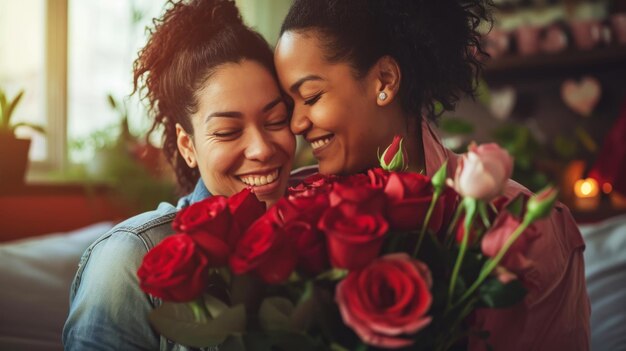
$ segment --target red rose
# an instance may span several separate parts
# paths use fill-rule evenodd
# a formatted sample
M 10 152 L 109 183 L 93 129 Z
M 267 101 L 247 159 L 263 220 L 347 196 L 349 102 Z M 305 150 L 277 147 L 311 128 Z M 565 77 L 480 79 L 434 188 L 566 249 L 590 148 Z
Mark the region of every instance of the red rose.
M 366 265 L 377 257 L 389 225 L 379 212 L 365 207 L 360 208 L 349 202 L 343 202 L 335 207 L 329 208 L 322 216 L 319 223 L 319 227 L 326 235 L 330 259 L 333 266 L 338 268 L 357 269 Z
M 298 268 L 308 274 L 313 275 L 320 273 L 328 267 L 328 260 L 326 250 L 326 239 L 323 233 L 318 229 L 317 225 L 323 212 L 329 207 L 329 202 L 327 194 L 318 192 L 314 189 L 309 190 L 295 195 L 291 195 L 278 201 L 275 206 L 271 208 L 268 215 L 272 216 L 271 212 L 277 214 L 273 216 L 283 229 L 290 240 L 294 242 L 298 257 Z
M 302 183 L 310 188 L 325 188 L 333 183 L 336 177 L 332 175 L 323 175 L 319 173 L 316 173 L 304 179 Z
M 388 198 L 387 217 L 393 230 L 417 230 L 421 229 L 433 196 L 434 192 L 428 177 L 417 173 L 391 173 L 384 189 L 384 191 Z M 442 199 L 439 199 L 432 213 L 429 224 L 429 229 L 436 233 L 441 228 L 444 208 Z
M 344 323 L 355 331 L 362 341 L 369 345 L 386 348 L 396 348 L 409 346 L 415 343 L 410 337 L 406 338 L 402 335 L 415 333 L 430 323 L 431 317 L 426 316 L 432 302 L 432 297 L 430 289 L 432 283 L 429 270 L 426 265 L 419 261 L 412 259 L 406 254 L 400 253 L 381 257 L 361 270 L 352 272 L 342 281 L 337 286 L 335 299 L 338 304 Z
M 389 176 L 391 173 L 388 171 L 384 170 L 381 168 L 375 168 L 368 170 L 367 174 L 369 178 L 370 182 L 370 184 L 376 187 L 384 188 L 385 187 L 388 180 Z
M 237 244 L 234 252 L 230 259 L 230 267 L 235 274 L 243 274 L 254 270 L 264 281 L 271 284 L 275 283 L 279 283 L 287 279 L 293 270 L 296 264 L 296 253 L 293 247 L 294 246 L 280 226 L 276 223 L 270 215 L 264 215 L 250 226 L 247 231 L 243 234 Z
M 185 208 L 178 212 L 173 222 L 173 228 L 177 231 L 185 233 L 191 236 L 195 243 L 199 246 L 220 265 L 225 264 L 231 251 L 231 247 L 228 243 L 239 236 L 237 232 L 237 228 L 233 226 L 232 217 L 228 205 L 228 199 L 222 196 L 213 196 L 195 203 Z
M 242 191 L 228 198 L 228 206 L 233 219 L 233 223 L 236 227 L 235 233 L 228 238 L 229 246 L 233 249 L 239 236 L 247 230 L 251 224 L 259 218 L 265 213 L 266 209 L 265 203 L 258 200 L 255 194 L 248 187 Z
M 280 212 L 280 217 L 282 222 L 286 222 L 295 219 L 303 219 L 315 226 L 316 226 L 322 214 L 329 206 L 329 198 L 327 192 L 321 192 L 315 189 L 309 189 L 309 190 L 296 194 L 290 195 L 285 198 L 280 199 L 275 206 L 276 210 Z
M 326 245 L 326 239 L 323 233 L 312 224 L 302 221 L 293 221 L 285 225 L 284 230 L 286 234 L 295 244 L 295 249 L 298 257 L 297 262 L 298 268 L 306 274 L 312 276 L 319 274 L 329 268 L 329 263 Z
M 167 301 L 182 302 L 190 301 L 202 295 L 207 287 L 208 279 L 209 260 L 202 251 L 198 249 L 194 242 L 187 234 L 176 234 L 166 238 L 152 249 L 144 256 L 142 264 L 137 273 L 139 278 L 141 289 L 147 293 Z
M 502 210 L 498 216 L 490 229 L 484 236 L 481 242 L 481 246 L 483 253 L 487 256 L 492 257 L 496 256 L 504 244 L 519 225 L 521 221 L 506 210 Z M 533 225 L 530 225 L 517 239 L 510 247 L 499 264 L 511 271 L 518 273 L 525 269 L 528 263 L 525 254 L 530 243 L 532 241 L 538 237 L 539 233 Z
M 355 204 L 360 207 L 367 207 L 373 211 L 382 211 L 385 205 L 386 199 L 382 187 L 371 184 L 368 176 L 364 174 L 358 174 L 347 177 L 340 178 L 334 183 L 333 188 L 329 195 L 330 206 L 334 207 L 343 202 L 349 202 Z
M 297 186 L 288 188 L 288 195 L 295 195 L 301 192 L 313 189 L 320 191 L 329 191 L 332 189 L 333 183 L 336 178 L 335 176 L 328 176 L 317 173 L 306 178 L 299 184 Z

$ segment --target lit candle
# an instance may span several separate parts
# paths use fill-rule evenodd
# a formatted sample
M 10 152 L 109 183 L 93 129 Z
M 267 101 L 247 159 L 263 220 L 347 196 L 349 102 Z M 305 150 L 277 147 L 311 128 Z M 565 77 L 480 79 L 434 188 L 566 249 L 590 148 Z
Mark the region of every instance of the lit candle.
M 574 186 L 575 200 L 575 207 L 580 210 L 585 211 L 592 211 L 596 209 L 599 205 L 600 200 L 599 191 L 599 186 L 596 180 L 592 178 L 588 178 L 584 179 L 580 179 L 576 181 Z

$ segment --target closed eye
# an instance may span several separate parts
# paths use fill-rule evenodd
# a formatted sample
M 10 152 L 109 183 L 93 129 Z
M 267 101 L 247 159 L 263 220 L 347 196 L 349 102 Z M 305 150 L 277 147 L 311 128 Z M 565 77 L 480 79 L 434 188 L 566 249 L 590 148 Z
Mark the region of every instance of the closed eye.
M 212 136 L 219 138 L 226 139 L 233 138 L 237 136 L 240 132 L 239 130 L 232 130 L 234 131 L 230 131 L 216 132 L 212 133 Z
M 289 121 L 289 118 L 286 117 L 278 121 L 267 123 L 266 126 L 267 127 L 274 129 L 280 129 L 288 125 Z
M 310 98 L 305 100 L 304 103 L 306 105 L 312 105 L 316 103 L 321 97 L 323 93 L 321 92 L 317 94 Z

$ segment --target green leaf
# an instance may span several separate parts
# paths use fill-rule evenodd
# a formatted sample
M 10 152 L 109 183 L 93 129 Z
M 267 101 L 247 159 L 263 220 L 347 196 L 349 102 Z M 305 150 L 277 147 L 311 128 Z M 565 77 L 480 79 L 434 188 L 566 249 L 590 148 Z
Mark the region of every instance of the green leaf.
M 13 113 L 18 104 L 22 98 L 24 94 L 24 90 L 21 90 L 18 94 L 13 100 L 13 101 L 9 102 L 6 113 L 4 113 L 4 117 L 6 120 L 6 124 L 9 125 Z
M 490 308 L 502 308 L 509 307 L 521 301 L 526 294 L 526 290 L 520 281 L 516 279 L 506 284 L 504 284 L 496 278 L 492 278 L 485 281 L 479 290 L 480 301 L 486 306 Z
M 12 126 L 13 129 L 16 129 L 22 127 L 27 127 L 36 131 L 42 134 L 44 134 L 46 133 L 45 129 L 41 126 L 25 122 L 19 122 Z
M 485 228 L 490 228 L 491 224 L 489 219 L 489 215 L 487 205 L 488 204 L 482 201 L 478 203 L 478 211 L 481 219 Z
M 245 345 L 244 339 L 243 335 L 232 335 L 234 336 L 229 336 L 219 347 L 220 350 L 237 351 L 248 351 Z
M 241 333 L 245 332 L 246 322 L 246 315 L 244 305 L 239 305 L 224 309 L 222 305 L 216 304 L 209 307 L 211 313 L 220 311 L 219 315 L 206 323 L 200 323 L 194 322 L 194 316 L 189 306 L 184 303 L 174 303 L 164 302 L 161 306 L 153 311 L 149 315 L 149 320 L 156 330 L 167 338 L 183 345 L 194 347 L 204 347 L 215 346 L 225 341 L 229 335 Z
M 459 134 L 464 135 L 473 133 L 474 127 L 470 122 L 457 118 L 451 117 L 441 118 L 440 129 L 449 134 Z
M 309 328 L 313 321 L 318 304 L 316 302 L 316 296 L 314 292 L 314 286 L 312 281 L 308 281 L 305 286 L 305 289 L 300 298 L 300 300 L 296 306 L 290 317 L 290 322 L 294 330 L 305 331 Z
M 348 274 L 349 272 L 348 270 L 344 269 L 333 268 L 333 269 L 324 272 L 318 275 L 315 279 L 318 280 L 325 280 L 336 281 L 344 279 Z
M 231 300 L 232 304 L 243 304 L 249 308 L 254 306 L 258 306 L 258 302 L 260 301 L 260 296 L 263 291 L 262 284 L 251 275 L 233 275 L 231 282 Z
M 490 90 L 488 85 L 484 79 L 479 79 L 476 83 L 476 96 L 479 102 L 485 106 L 489 106 L 491 101 L 491 97 Z
M 293 302 L 283 297 L 270 297 L 263 300 L 259 309 L 259 322 L 262 328 L 267 331 L 276 330 L 280 330 L 293 331 L 290 318 L 294 310 Z
M 9 122 L 5 117 L 7 101 L 6 96 L 3 90 L 1 88 L 0 91 L 0 129 L 3 129 L 8 128 L 8 122 Z
M 114 98 L 111 94 L 108 94 L 107 97 L 109 104 L 114 110 L 117 110 L 117 104 Z
M 259 333 L 247 333 L 243 336 L 246 346 L 246 351 L 264 351 L 287 350 L 310 351 L 316 351 L 327 350 L 327 347 L 317 340 L 316 340 L 305 334 L 281 331 L 273 331 L 275 332 Z
M 554 140 L 553 145 L 554 149 L 561 159 L 569 160 L 575 156 L 578 151 L 578 148 L 576 140 L 566 137 L 562 135 L 558 135 Z
M 509 203 L 506 208 L 514 217 L 519 218 L 521 215 L 524 208 L 524 196 L 520 193 L 516 198 Z

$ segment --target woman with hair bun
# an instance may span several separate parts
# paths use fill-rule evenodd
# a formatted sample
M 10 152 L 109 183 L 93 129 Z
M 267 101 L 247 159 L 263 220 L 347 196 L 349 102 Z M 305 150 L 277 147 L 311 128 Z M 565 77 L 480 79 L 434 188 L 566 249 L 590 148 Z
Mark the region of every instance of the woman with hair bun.
M 423 170 L 431 177 L 447 159 L 448 174 L 454 174 L 458 157 L 443 146 L 431 125 L 440 113 L 436 105 L 451 111 L 461 96 L 473 93 L 475 79 L 481 72 L 480 56 L 485 54 L 480 45 L 478 27 L 482 21 L 490 21 L 490 0 L 295 0 L 282 24 L 281 35 L 275 51 L 275 62 L 282 87 L 293 101 L 291 129 L 310 143 L 319 165 L 319 172 L 325 174 L 348 174 L 357 173 L 378 165 L 377 150 L 390 144 L 395 135 L 403 136 L 408 153 L 409 168 L 415 171 Z M 534 224 L 542 235 L 530 242 L 527 256 L 514 273 L 525 283 L 528 293 L 523 302 L 511 308 L 477 310 L 472 319 L 471 329 L 489 331 L 488 343 L 496 350 L 588 350 L 590 307 L 585 287 L 583 256 L 584 242 L 568 209 L 561 204 L 557 204 L 549 219 Z M 530 194 L 528 190 L 510 179 L 503 194 L 511 200 L 520 193 Z M 485 349 L 484 341 L 470 335 L 468 346 L 471 351 Z
M 147 314 L 160 302 L 140 289 L 137 273 L 145 253 L 173 232 L 172 222 L 178 210 L 213 194 L 229 196 L 251 186 L 258 199 L 271 205 L 283 195 L 286 189 L 295 147 L 295 139 L 289 128 L 289 112 L 277 83 L 271 48 L 261 36 L 243 24 L 238 10 L 232 0 L 190 0 L 186 1 L 169 1 L 165 14 L 155 22 L 148 43 L 139 53 L 134 66 L 135 91 L 143 92 L 148 102 L 154 130 L 162 130 L 165 155 L 175 170 L 180 189 L 189 194 L 179 199 L 177 207 L 163 202 L 156 210 L 138 215 L 118 225 L 91 245 L 82 257 L 71 290 L 70 312 L 63 331 L 63 342 L 66 350 L 182 350 L 186 348 L 167 341 L 150 327 Z

